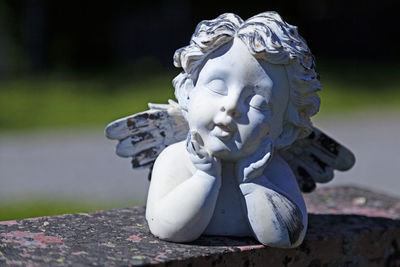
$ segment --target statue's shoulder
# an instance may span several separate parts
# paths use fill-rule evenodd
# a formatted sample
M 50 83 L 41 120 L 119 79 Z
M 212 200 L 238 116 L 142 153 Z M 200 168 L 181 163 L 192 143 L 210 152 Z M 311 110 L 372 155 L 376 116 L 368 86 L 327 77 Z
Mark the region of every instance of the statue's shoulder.
M 185 146 L 185 141 L 181 141 L 170 145 L 165 148 L 160 154 L 156 160 L 156 162 L 161 160 L 164 161 L 170 161 L 178 159 L 180 159 L 183 157 L 188 157 L 187 153 L 188 153 Z
M 180 172 L 187 171 L 192 172 L 193 165 L 190 160 L 186 147 L 185 141 L 181 141 L 173 144 L 165 148 L 156 159 L 153 169 L 153 173 L 158 172 Z
M 278 153 L 275 153 L 270 163 L 265 170 L 266 174 L 270 176 L 287 176 L 291 178 L 295 178 L 295 176 L 290 166 L 286 160 Z
M 275 190 L 298 205 L 299 208 L 305 213 L 306 208 L 304 202 L 298 183 L 296 177 L 291 168 L 289 164 L 277 153 L 276 153 L 270 163 L 267 167 L 264 172 L 265 177 L 275 186 L 271 189 Z
M 291 168 L 289 164 L 277 153 L 276 152 L 270 163 L 266 168 L 264 171 L 264 175 L 269 178 L 269 180 L 279 187 L 282 188 L 288 188 L 293 187 L 298 188 L 296 177 Z

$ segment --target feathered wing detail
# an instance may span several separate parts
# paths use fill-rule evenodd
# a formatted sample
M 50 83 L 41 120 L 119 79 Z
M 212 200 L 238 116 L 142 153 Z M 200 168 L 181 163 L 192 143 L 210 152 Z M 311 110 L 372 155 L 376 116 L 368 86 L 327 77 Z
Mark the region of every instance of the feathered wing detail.
M 292 169 L 295 175 L 301 190 L 304 192 L 310 192 L 314 190 L 316 186 L 316 182 L 321 183 L 326 183 L 333 179 L 334 175 L 334 170 L 345 171 L 351 168 L 355 162 L 355 156 L 351 151 L 318 129 L 314 127 L 311 134 L 305 138 L 297 140 L 289 147 L 280 151 L 281 156 L 286 160 Z
M 149 103 L 149 110 L 119 119 L 109 124 L 105 130 L 105 134 L 109 139 L 118 140 L 119 142 L 116 148 L 116 154 L 122 157 L 132 157 L 132 168 L 139 168 L 144 167 L 151 168 L 156 158 L 166 146 L 186 139 L 189 128 L 179 106 L 176 102 L 169 100 L 169 104 L 155 104 Z M 321 183 L 329 182 L 333 178 L 335 169 L 342 171 L 350 169 L 354 165 L 355 159 L 353 153 L 320 130 L 314 127 L 312 133 L 306 138 L 297 140 L 290 147 L 279 151 L 281 155 L 288 163 L 292 169 L 303 192 L 310 192 L 314 190 L 316 186 L 316 182 Z
M 107 138 L 115 140 L 119 140 L 116 150 L 116 154 L 122 157 L 132 157 L 132 168 L 151 167 L 157 157 L 166 146 L 181 141 L 185 139 L 188 131 L 188 125 L 183 116 L 178 104 L 170 99 L 168 104 L 148 104 L 150 110 L 131 115 L 112 122 L 106 127 L 105 132 Z

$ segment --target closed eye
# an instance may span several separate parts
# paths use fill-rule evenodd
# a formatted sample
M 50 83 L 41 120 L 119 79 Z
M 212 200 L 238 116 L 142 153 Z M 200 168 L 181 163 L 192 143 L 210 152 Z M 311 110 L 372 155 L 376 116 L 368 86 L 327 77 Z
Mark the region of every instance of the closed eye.
M 249 106 L 258 110 L 265 111 L 271 110 L 271 106 L 263 96 L 256 94 L 251 96 L 250 97 L 249 102 Z
M 225 86 L 225 82 L 219 79 L 214 79 L 216 80 L 213 80 L 208 83 L 207 83 L 206 87 L 213 92 L 224 96 L 228 95 L 228 89 L 226 85 Z

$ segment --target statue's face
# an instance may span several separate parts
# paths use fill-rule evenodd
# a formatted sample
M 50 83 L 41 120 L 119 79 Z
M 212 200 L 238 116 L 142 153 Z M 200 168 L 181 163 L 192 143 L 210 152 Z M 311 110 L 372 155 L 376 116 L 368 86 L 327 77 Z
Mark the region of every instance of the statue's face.
M 188 108 L 188 120 L 190 129 L 198 132 L 203 140 L 204 146 L 212 155 L 225 160 L 236 160 L 249 155 L 255 151 L 263 140 L 267 138 L 273 141 L 281 134 L 284 114 L 288 102 L 289 86 L 284 66 L 271 64 L 264 61 L 257 60 L 249 51 L 246 45 L 240 39 L 236 38 L 231 42 L 212 53 L 201 69 L 195 86 L 190 93 L 190 100 Z

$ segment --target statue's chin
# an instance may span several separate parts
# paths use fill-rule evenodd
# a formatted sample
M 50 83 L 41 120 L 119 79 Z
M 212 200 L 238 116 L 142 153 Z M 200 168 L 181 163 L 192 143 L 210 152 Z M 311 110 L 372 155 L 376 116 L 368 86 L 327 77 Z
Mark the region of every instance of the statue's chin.
M 249 156 L 251 155 L 253 151 L 250 151 L 241 145 L 228 145 L 222 142 L 211 142 L 208 147 L 208 150 L 211 155 L 221 160 L 226 161 L 234 162 Z
M 216 139 L 208 139 L 206 145 L 207 149 L 211 155 L 221 160 L 231 162 L 236 162 L 243 159 L 247 158 L 251 158 L 255 157 L 255 159 L 262 157 L 268 153 L 272 153 L 271 149 L 273 150 L 272 145 L 268 146 L 267 143 L 259 144 L 257 146 L 254 144 L 247 144 L 249 143 L 244 144 L 237 142 L 233 142 L 225 143 L 220 140 Z M 261 145 L 266 147 L 260 151 L 259 149 Z M 269 140 L 271 145 L 274 141 Z
M 226 161 L 236 161 L 243 157 L 244 155 L 237 150 L 233 150 L 229 148 L 225 147 L 223 148 L 219 147 L 219 148 L 214 147 L 210 147 L 208 150 L 211 155 L 221 160 Z
M 239 160 L 245 156 L 232 155 L 234 154 L 221 152 L 219 153 L 213 153 L 211 154 L 220 160 L 223 161 L 231 162 L 235 162 Z

